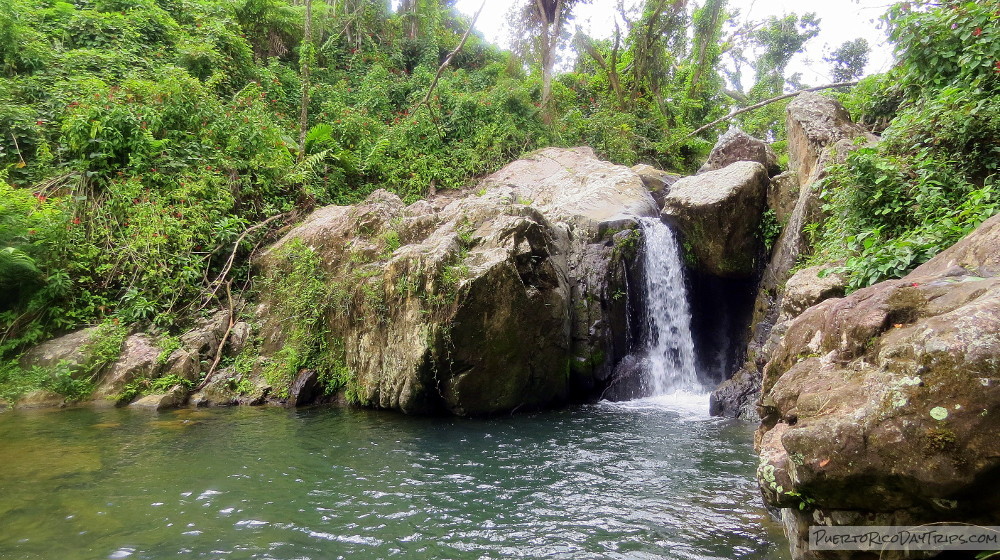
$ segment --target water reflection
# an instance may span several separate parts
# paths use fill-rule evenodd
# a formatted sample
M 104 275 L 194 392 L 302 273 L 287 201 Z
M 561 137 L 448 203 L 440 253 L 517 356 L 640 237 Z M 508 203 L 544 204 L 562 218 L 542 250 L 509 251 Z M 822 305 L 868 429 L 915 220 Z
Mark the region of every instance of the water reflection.
M 786 558 L 778 530 L 762 512 L 752 478 L 751 427 L 704 416 L 699 399 L 599 404 L 556 412 L 483 420 L 411 418 L 396 414 L 334 409 L 294 411 L 270 409 L 189 410 L 152 414 L 123 410 L 77 410 L 46 413 L 13 411 L 0 414 L 0 527 L 0 558 L 386 558 L 396 556 L 424 558 Z

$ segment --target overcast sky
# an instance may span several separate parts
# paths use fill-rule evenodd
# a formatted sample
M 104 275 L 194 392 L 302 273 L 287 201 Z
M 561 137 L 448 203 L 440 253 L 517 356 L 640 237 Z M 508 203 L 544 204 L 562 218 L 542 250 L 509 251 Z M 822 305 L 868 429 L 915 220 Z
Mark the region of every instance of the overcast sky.
M 873 50 L 865 73 L 878 73 L 888 70 L 892 61 L 891 46 L 886 43 L 884 32 L 878 28 L 878 19 L 890 4 L 889 0 L 827 0 L 820 2 L 805 0 L 729 0 L 729 9 L 740 9 L 742 20 L 760 20 L 772 15 L 779 16 L 789 13 L 815 12 L 820 19 L 820 34 L 807 45 L 807 51 L 794 57 L 789 67 L 789 74 L 801 71 L 803 83 L 814 85 L 830 84 L 829 65 L 822 60 L 824 55 L 846 41 L 861 37 L 866 38 Z M 576 21 L 594 37 L 609 37 L 613 31 L 616 0 L 594 0 L 589 4 L 580 5 L 576 10 Z M 506 47 L 506 33 L 503 29 L 507 11 L 515 0 L 488 0 L 476 27 L 492 42 Z M 479 7 L 483 0 L 458 0 L 456 5 L 459 10 L 471 16 Z

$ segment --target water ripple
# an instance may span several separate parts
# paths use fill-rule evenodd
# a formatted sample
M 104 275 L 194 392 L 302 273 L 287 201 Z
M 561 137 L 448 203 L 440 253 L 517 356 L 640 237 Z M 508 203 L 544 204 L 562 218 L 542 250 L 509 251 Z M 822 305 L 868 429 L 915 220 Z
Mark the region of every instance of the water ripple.
M 349 410 L 239 410 L 205 412 L 197 429 L 181 436 L 151 423 L 171 420 L 172 414 L 151 417 L 123 411 L 68 411 L 63 414 L 28 417 L 13 413 L 0 416 L 0 441 L 8 442 L 12 454 L 28 446 L 65 450 L 44 461 L 58 465 L 58 477 L 16 461 L 0 475 L 0 486 L 11 490 L 0 498 L 0 557 L 23 558 L 244 558 L 281 560 L 342 558 L 581 558 L 764 559 L 787 558 L 777 530 L 762 509 L 752 476 L 755 464 L 749 427 L 706 417 L 704 395 L 675 395 L 626 403 L 604 403 L 557 412 L 491 420 L 424 419 Z M 117 422 L 117 430 L 80 430 L 100 422 Z

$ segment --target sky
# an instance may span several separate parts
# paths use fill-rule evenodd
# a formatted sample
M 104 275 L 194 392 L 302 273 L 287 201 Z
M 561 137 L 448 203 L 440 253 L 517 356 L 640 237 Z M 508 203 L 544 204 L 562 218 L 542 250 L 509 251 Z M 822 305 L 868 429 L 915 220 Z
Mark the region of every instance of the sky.
M 820 19 L 820 34 L 808 43 L 806 52 L 796 55 L 789 64 L 788 73 L 802 72 L 802 83 L 813 85 L 824 85 L 833 81 L 829 73 L 829 64 L 823 61 L 823 56 L 847 41 L 860 37 L 867 39 L 872 49 L 866 74 L 879 73 L 888 70 L 892 63 L 891 46 L 886 41 L 884 32 L 878 28 L 878 19 L 890 5 L 890 0 L 827 0 L 819 2 L 807 0 L 728 0 L 730 9 L 740 9 L 741 21 L 766 19 L 770 15 L 781 16 L 788 13 L 815 12 Z M 594 0 L 590 3 L 577 6 L 575 23 L 580 25 L 594 38 L 607 38 L 613 34 L 616 0 Z M 503 28 L 507 11 L 515 1 L 511 0 L 488 0 L 476 26 L 488 40 L 502 46 L 507 46 L 506 32 Z M 471 16 L 479 7 L 483 0 L 458 0 L 456 4 L 458 10 Z

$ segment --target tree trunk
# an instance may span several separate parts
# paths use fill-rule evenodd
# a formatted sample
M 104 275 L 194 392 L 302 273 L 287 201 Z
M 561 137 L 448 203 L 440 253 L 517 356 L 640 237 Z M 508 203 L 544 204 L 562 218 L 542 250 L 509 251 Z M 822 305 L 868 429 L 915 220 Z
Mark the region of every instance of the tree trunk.
M 551 85 L 554 69 L 555 53 L 562 24 L 562 0 L 555 0 L 553 10 L 551 5 L 547 6 L 540 0 L 535 0 L 537 14 L 542 24 L 541 43 L 542 86 L 541 97 L 542 120 L 546 125 L 550 125 L 553 119 L 550 100 L 551 96 Z
M 308 107 L 310 100 L 310 66 L 312 55 L 312 10 L 311 6 L 312 0 L 305 0 L 305 12 L 304 35 L 300 52 L 300 68 L 302 84 L 301 110 L 299 121 L 299 140 L 298 161 L 302 162 L 305 157 L 305 142 L 308 126 Z

